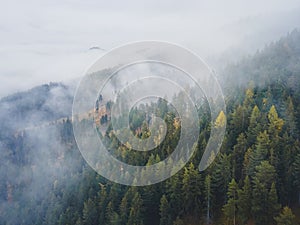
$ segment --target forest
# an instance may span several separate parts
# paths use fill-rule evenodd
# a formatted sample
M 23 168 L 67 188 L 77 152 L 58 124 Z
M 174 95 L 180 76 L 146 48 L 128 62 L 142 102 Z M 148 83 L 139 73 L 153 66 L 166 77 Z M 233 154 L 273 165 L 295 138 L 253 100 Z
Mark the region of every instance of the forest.
M 19 224 L 102 225 L 185 225 L 218 224 L 295 225 L 300 223 L 300 85 L 300 32 L 295 30 L 278 41 L 270 44 L 255 54 L 242 59 L 237 63 L 229 65 L 217 75 L 224 89 L 227 114 L 220 113 L 216 120 L 210 123 L 210 114 L 208 105 L 204 104 L 197 110 L 200 118 L 200 130 L 196 152 L 186 166 L 172 177 L 163 182 L 143 187 L 127 186 L 113 183 L 102 177 L 86 164 L 77 148 L 73 133 L 71 119 L 66 117 L 60 122 L 53 122 L 35 129 L 0 132 L 1 155 L 0 176 L 0 224 L 15 225 Z M 156 148 L 148 152 L 138 152 L 120 144 L 108 130 L 105 135 L 110 138 L 109 149 L 116 149 L 110 153 L 125 162 L 134 165 L 151 165 L 164 159 L 174 150 L 180 134 L 180 127 L 177 123 L 176 116 L 170 105 L 166 101 L 160 100 L 154 105 L 145 105 L 132 110 L 130 117 L 132 132 L 141 139 L 150 135 L 143 107 L 151 107 L 157 109 L 156 113 L 167 123 L 168 130 L 164 141 Z M 198 166 L 210 134 L 211 126 L 224 126 L 225 119 L 227 123 L 225 138 L 219 154 L 207 170 L 200 172 Z M 14 110 L 20 119 L 25 111 L 37 109 L 41 99 L 31 104 Z M 108 123 L 106 119 L 100 123 Z

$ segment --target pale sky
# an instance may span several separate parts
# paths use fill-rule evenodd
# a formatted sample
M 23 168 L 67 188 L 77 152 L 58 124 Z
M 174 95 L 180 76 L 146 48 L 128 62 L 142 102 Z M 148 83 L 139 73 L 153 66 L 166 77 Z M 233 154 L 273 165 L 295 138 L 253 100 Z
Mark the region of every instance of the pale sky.
M 168 0 L 160 1 L 147 1 L 137 0 L 129 1 L 73 0 L 5 1 L 1 0 L 0 19 L 0 97 L 19 91 L 25 90 L 35 85 L 55 81 L 63 81 L 81 77 L 89 66 L 105 52 L 101 50 L 89 50 L 90 47 L 97 46 L 107 50 L 129 42 L 143 40 L 161 40 L 177 43 L 189 48 L 203 57 L 216 56 L 231 48 L 260 48 L 264 42 L 277 39 L 292 29 L 300 26 L 298 18 L 300 6 L 300 0 L 268 0 L 262 1 L 256 0 L 248 1 L 244 0 L 210 1 L 195 0 L 191 1 Z

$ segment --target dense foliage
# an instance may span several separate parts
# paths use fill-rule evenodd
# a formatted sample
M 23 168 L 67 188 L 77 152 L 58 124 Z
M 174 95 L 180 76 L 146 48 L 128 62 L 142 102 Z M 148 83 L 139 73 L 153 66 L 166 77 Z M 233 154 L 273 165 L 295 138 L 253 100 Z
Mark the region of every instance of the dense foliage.
M 0 192 L 0 224 L 34 224 L 139 225 L 220 224 L 246 224 L 253 221 L 257 225 L 280 224 L 297 224 L 297 210 L 300 206 L 300 144 L 299 140 L 300 122 L 300 32 L 294 31 L 285 38 L 238 64 L 228 67 L 224 74 L 229 79 L 236 81 L 226 91 L 227 114 L 221 114 L 211 125 L 208 106 L 204 104 L 198 109 L 201 120 L 201 129 L 197 146 L 197 152 L 186 166 L 178 173 L 164 182 L 146 187 L 131 187 L 112 183 L 95 173 L 83 160 L 76 146 L 72 131 L 72 122 L 68 119 L 46 126 L 16 133 L 9 144 L 1 140 L 1 160 L 0 171 L 1 175 Z M 172 151 L 172 146 L 176 145 L 180 131 L 174 113 L 163 100 L 154 105 L 144 107 L 157 107 L 157 114 L 163 118 L 169 127 L 166 138 L 159 147 L 148 153 L 132 151 L 128 146 L 120 145 L 108 131 L 106 135 L 111 137 L 110 146 L 117 150 L 111 152 L 118 158 L 134 165 L 153 164 L 168 156 Z M 204 172 L 199 172 L 197 168 L 209 137 L 211 126 L 221 126 L 226 118 L 228 125 L 225 138 L 220 153 L 210 167 Z M 149 135 L 142 111 L 136 108 L 131 115 L 131 127 L 137 136 L 144 138 Z

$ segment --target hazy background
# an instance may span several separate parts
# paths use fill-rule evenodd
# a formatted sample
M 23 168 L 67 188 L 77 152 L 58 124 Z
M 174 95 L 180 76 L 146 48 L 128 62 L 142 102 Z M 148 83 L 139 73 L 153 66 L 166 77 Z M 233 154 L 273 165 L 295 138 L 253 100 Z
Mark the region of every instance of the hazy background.
M 218 63 L 231 61 L 243 55 L 251 53 L 271 41 L 275 40 L 300 25 L 300 2 L 296 0 L 282 1 L 278 0 L 252 1 L 237 0 L 221 1 L 181 1 L 177 0 L 157 1 L 107 1 L 91 0 L 85 1 L 57 0 L 29 1 L 1 1 L 0 11 L 0 97 L 29 88 L 35 85 L 51 81 L 59 81 L 70 80 L 82 76 L 87 68 L 106 51 L 127 42 L 149 39 L 161 40 L 175 42 L 192 49 L 212 65 L 216 67 Z M 96 46 L 101 49 L 89 49 Z

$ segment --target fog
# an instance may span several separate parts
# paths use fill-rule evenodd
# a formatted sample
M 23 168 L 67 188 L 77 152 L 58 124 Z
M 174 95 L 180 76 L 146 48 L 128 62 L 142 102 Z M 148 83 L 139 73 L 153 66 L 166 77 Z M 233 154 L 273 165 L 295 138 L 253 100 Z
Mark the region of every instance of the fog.
M 0 195 L 0 224 L 1 217 L 17 225 L 21 218 L 14 218 L 14 215 L 3 215 L 2 213 L 18 207 L 17 202 L 31 198 L 40 200 L 47 196 L 47 192 L 57 181 L 70 176 L 80 163 L 79 153 L 73 141 L 66 141 L 71 147 L 62 141 L 62 120 L 71 115 L 72 100 L 77 80 L 85 73 L 96 60 L 111 49 L 129 42 L 144 40 L 159 40 L 177 43 L 194 51 L 218 72 L 227 64 L 236 61 L 274 41 L 296 28 L 300 28 L 300 2 L 295 0 L 281 1 L 268 0 L 263 2 L 256 0 L 250 2 L 236 0 L 222 1 L 193 1 L 183 2 L 178 0 L 156 1 L 102 1 L 92 0 L 86 1 L 56 0 L 30 1 L 19 1 L 2 2 L 0 10 L 0 99 L 0 168 L 0 176 L 3 181 L 0 185 L 0 190 L 5 190 Z M 67 86 L 60 84 L 45 85 L 22 93 L 11 95 L 16 92 L 24 91 L 37 85 L 57 81 L 67 82 Z M 70 157 L 65 160 L 64 155 L 70 149 L 77 153 L 76 157 Z M 25 187 L 19 195 L 15 190 L 23 185 Z M 10 159 L 19 154 L 21 161 Z M 9 195 L 18 196 L 11 201 Z
M 299 25 L 299 1 L 294 0 L 284 1 L 240 1 L 234 0 L 226 1 L 193 1 L 183 2 L 178 0 L 174 1 L 139 1 L 135 0 L 123 2 L 117 1 L 71 1 L 67 0 L 59 1 L 29 1 L 16 1 L 2 2 L 0 10 L 0 77 L 1 81 L 0 98 L 17 91 L 25 90 L 36 85 L 52 81 L 61 81 L 70 80 L 82 76 L 89 66 L 105 52 L 119 45 L 134 41 L 149 39 L 168 41 L 177 43 L 189 48 L 194 51 L 213 65 L 217 67 L 219 62 L 230 61 L 264 46 L 267 43 L 277 39 Z M 101 49 L 88 50 L 96 46 Z

